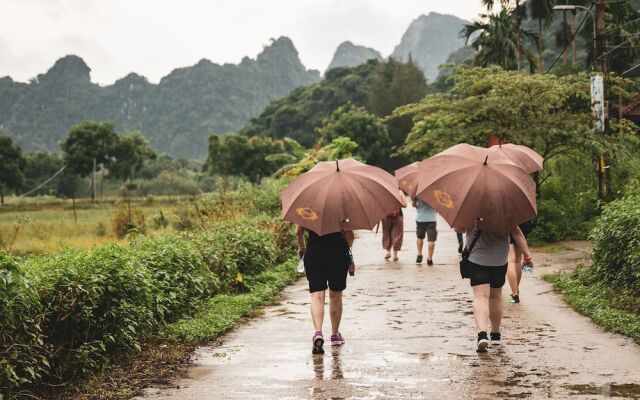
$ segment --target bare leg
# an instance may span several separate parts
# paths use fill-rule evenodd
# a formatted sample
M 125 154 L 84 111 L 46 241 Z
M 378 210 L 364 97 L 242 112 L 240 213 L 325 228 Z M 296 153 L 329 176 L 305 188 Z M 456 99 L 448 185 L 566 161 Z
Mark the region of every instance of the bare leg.
M 311 296 L 311 313 L 314 326 L 316 331 L 322 331 L 323 320 L 324 316 L 325 291 L 317 291 L 310 294 Z
M 519 295 L 519 285 L 521 280 L 522 274 L 522 269 L 520 268 L 522 253 L 520 249 L 511 243 L 509 253 L 509 260 L 507 274 L 507 280 L 508 280 L 512 295 Z
M 490 288 L 489 284 L 483 284 L 481 285 L 473 286 L 474 300 L 474 316 L 476 325 L 476 329 L 478 332 L 483 331 L 487 332 L 489 317 L 489 304 Z
M 418 255 L 422 255 L 423 245 L 423 239 L 417 239 L 417 251 Z
M 343 308 L 342 299 L 342 292 L 336 292 L 329 290 L 330 303 L 329 306 L 330 315 L 332 330 L 332 334 L 336 334 L 339 332 L 339 328 L 341 320 Z
M 435 242 L 429 241 L 428 242 L 428 256 L 427 258 L 428 260 L 432 260 L 435 246 Z
M 489 316 L 491 324 L 491 332 L 500 332 L 501 321 L 503 312 L 502 295 L 502 288 L 490 288 L 489 305 Z

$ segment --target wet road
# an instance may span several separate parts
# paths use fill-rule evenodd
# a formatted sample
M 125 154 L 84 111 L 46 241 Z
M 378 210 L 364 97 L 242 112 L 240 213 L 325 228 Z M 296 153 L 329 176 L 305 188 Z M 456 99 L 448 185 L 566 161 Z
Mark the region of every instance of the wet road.
M 312 356 L 311 351 L 312 328 L 305 278 L 285 290 L 282 302 L 265 310 L 264 314 L 225 336 L 220 343 L 199 348 L 187 377 L 177 380 L 172 388 L 146 390 L 146 399 L 364 399 L 557 398 L 596 398 L 607 397 L 640 398 L 640 347 L 624 337 L 607 333 L 567 307 L 539 276 L 553 269 L 565 268 L 584 256 L 584 244 L 576 243 L 576 250 L 554 255 L 537 255 L 538 265 L 535 276 L 523 278 L 521 304 L 506 304 L 502 348 L 490 348 L 487 354 L 475 354 L 471 294 L 468 282 L 459 279 L 456 236 L 443 221 L 438 222 L 439 235 L 433 267 L 415 264 L 414 210 L 406 212 L 404 248 L 397 263 L 383 261 L 379 244 L 381 237 L 370 232 L 359 232 L 353 253 L 359 268 L 355 277 L 348 280 L 342 330 L 347 342 L 341 349 L 325 346 L 325 356 Z M 329 322 L 325 321 L 325 338 L 330 334 Z

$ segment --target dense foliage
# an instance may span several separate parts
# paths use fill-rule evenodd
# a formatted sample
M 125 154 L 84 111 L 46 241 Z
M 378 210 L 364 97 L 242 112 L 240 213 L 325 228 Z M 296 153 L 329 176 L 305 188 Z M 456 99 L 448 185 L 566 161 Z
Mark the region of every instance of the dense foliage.
M 268 103 L 287 94 L 292 89 L 317 82 L 320 78 L 317 71 L 308 70 L 300 63 L 296 49 L 288 38 L 282 37 L 273 41 L 254 59 L 245 58 L 237 65 L 218 65 L 204 59 L 194 66 L 176 69 L 156 84 L 149 83 L 145 77 L 132 73 L 108 86 L 102 87 L 90 81 L 90 68 L 77 56 L 68 56 L 61 59 L 47 72 L 36 77 L 29 84 L 14 82 L 10 77 L 0 78 L 0 134 L 10 135 L 27 151 L 56 151 L 58 143 L 72 126 L 84 120 L 112 120 L 122 131 L 139 130 L 147 134 L 152 147 L 172 155 L 199 158 L 205 157 L 207 140 L 211 132 L 227 132 L 239 130 Z
M 18 189 L 24 184 L 24 170 L 26 163 L 26 161 L 19 146 L 15 145 L 10 137 L 0 136 L 0 204 L 4 204 L 4 194 L 5 188 Z
M 247 187 L 229 196 L 202 203 L 198 209 L 201 228 L 191 232 L 153 239 L 139 238 L 127 246 L 108 245 L 89 251 L 67 249 L 59 253 L 31 259 L 21 264 L 0 253 L 0 352 L 4 355 L 0 361 L 0 395 L 16 394 L 19 389 L 44 382 L 58 384 L 100 369 L 110 357 L 125 351 L 139 351 L 141 341 L 148 338 L 165 325 L 194 312 L 213 295 L 247 290 L 244 282 L 286 260 L 293 254 L 291 226 L 273 217 L 281 184 L 267 182 L 261 189 Z M 221 210 L 227 208 L 230 214 L 220 215 Z M 248 213 L 262 217 L 245 217 Z
M 592 232 L 594 268 L 595 274 L 600 278 L 616 286 L 627 289 L 635 297 L 640 297 L 640 228 L 640 195 L 636 193 L 617 200 L 606 206 L 601 215 L 597 220 L 595 228 Z
M 291 138 L 307 148 L 315 146 L 320 138 L 319 133 L 327 122 L 337 117 L 333 113 L 345 113 L 337 109 L 350 104 L 356 107 L 363 107 L 365 111 L 378 116 L 386 116 L 399 106 L 419 101 L 427 91 L 427 85 L 423 74 L 410 58 L 406 64 L 390 59 L 384 62 L 373 60 L 359 66 L 350 68 L 336 68 L 328 71 L 322 81 L 315 85 L 295 90 L 288 96 L 272 103 L 242 132 L 246 135 L 264 135 L 276 138 Z M 392 119 L 386 124 L 391 141 L 386 154 L 391 154 L 396 146 L 400 147 L 412 125 L 411 118 Z M 343 132 L 342 136 L 348 137 L 358 143 L 370 142 L 369 133 L 359 131 L 349 133 Z M 393 167 L 388 156 L 371 161 L 382 166 Z M 362 151 L 368 151 L 364 145 Z

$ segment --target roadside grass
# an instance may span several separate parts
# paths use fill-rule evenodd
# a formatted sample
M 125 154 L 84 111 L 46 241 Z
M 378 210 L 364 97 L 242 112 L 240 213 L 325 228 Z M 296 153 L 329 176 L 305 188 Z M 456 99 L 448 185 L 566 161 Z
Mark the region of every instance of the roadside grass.
M 257 315 L 263 306 L 275 303 L 279 298 L 280 291 L 297 280 L 298 274 L 295 267 L 298 262 L 296 258 L 276 266 L 253 277 L 244 276 L 245 289 L 244 293 L 219 295 L 212 298 L 193 316 L 179 320 L 167 326 L 156 336 L 143 343 L 140 352 L 115 359 L 99 373 L 87 380 L 55 396 L 55 400 L 83 400 L 87 399 L 102 400 L 112 399 L 125 400 L 140 394 L 145 387 L 162 387 L 167 385 L 188 366 L 190 356 L 196 346 L 213 340 L 237 326 L 245 318 Z
M 640 299 L 628 293 L 622 287 L 614 287 L 595 278 L 588 267 L 578 266 L 573 271 L 546 275 L 542 277 L 552 284 L 554 289 L 561 294 L 567 303 L 580 313 L 591 318 L 595 323 L 608 331 L 621 334 L 631 338 L 640 345 Z
M 551 254 L 555 254 L 573 250 L 572 248 L 562 243 L 547 243 L 549 244 L 544 244 L 537 246 L 531 246 L 533 250 L 542 253 Z

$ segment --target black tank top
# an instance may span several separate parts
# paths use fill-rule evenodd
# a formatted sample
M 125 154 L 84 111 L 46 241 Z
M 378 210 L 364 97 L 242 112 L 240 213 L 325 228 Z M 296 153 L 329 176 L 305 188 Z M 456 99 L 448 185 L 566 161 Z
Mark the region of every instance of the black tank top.
M 305 255 L 305 259 L 317 258 L 328 259 L 333 259 L 346 257 L 348 250 L 346 241 L 342 233 L 338 232 L 320 236 L 313 231 L 307 230 L 308 234 L 307 245 Z

